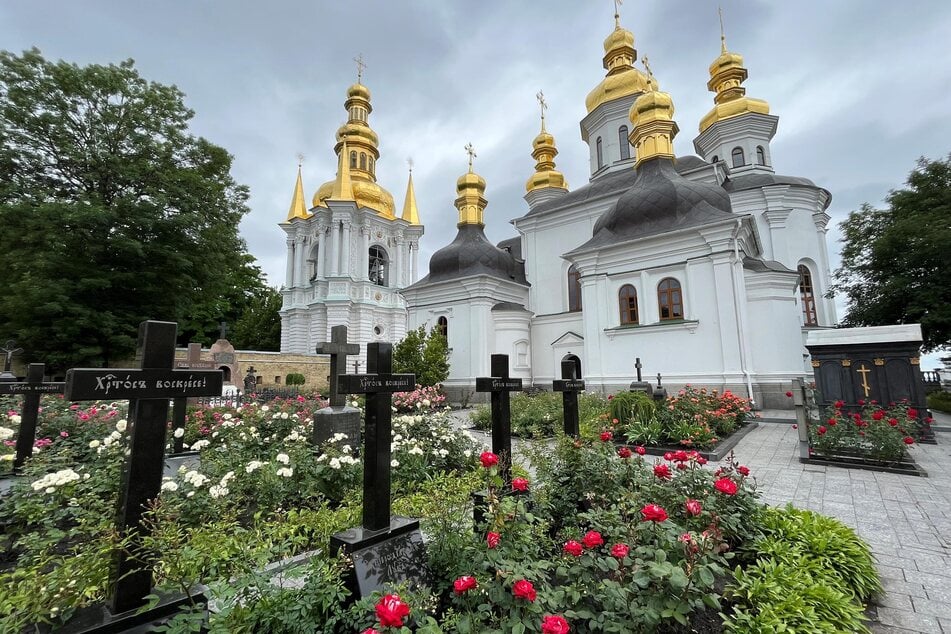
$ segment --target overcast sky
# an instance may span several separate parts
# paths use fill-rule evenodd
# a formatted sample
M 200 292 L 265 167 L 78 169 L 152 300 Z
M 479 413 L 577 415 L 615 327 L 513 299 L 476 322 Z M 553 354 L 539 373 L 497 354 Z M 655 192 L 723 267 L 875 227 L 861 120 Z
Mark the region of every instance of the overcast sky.
M 420 275 L 426 274 L 430 255 L 456 234 L 455 180 L 466 169 L 465 143 L 472 142 L 478 154 L 474 168 L 487 180 L 486 233 L 494 242 L 516 234 L 508 221 L 527 212 L 524 185 L 534 168 L 530 145 L 540 126 L 536 93 L 543 89 L 548 103 L 547 126 L 559 146 L 558 166 L 572 189 L 588 182 L 587 149 L 579 136 L 585 96 L 602 79 L 602 41 L 613 28 L 613 0 L 557 0 L 547 1 L 458 0 L 266 1 L 257 0 L 119 1 L 4 0 L 0 6 L 0 48 L 16 52 L 36 46 L 50 59 L 106 64 L 132 58 L 146 79 L 179 86 L 195 114 L 191 129 L 234 154 L 233 178 L 251 188 L 250 211 L 240 229 L 272 286 L 284 283 L 285 237 L 277 225 L 288 213 L 299 153 L 304 155 L 303 176 L 307 197 L 335 174 L 334 132 L 345 120 L 345 90 L 357 78 L 354 57 L 361 53 L 367 65 L 363 82 L 372 92 L 371 125 L 381 137 L 377 180 L 392 193 L 401 210 L 407 179 L 406 159 L 412 156 L 418 206 L 427 233 L 421 242 Z M 890 189 L 901 186 L 918 157 L 943 158 L 951 149 L 951 4 L 945 0 L 897 2 L 858 0 L 722 0 L 728 48 L 745 56 L 747 95 L 767 100 L 780 121 L 771 151 L 778 173 L 807 177 L 831 191 L 833 225 L 865 201 L 877 206 Z M 699 120 L 711 108 L 713 94 L 706 91 L 709 65 L 719 53 L 717 3 L 711 0 L 629 0 L 621 7 L 622 25 L 633 32 L 639 56 L 647 55 L 662 89 L 672 94 L 681 131 L 674 144 L 677 154 L 691 154 Z M 838 265 L 838 232 L 829 235 L 834 264 Z

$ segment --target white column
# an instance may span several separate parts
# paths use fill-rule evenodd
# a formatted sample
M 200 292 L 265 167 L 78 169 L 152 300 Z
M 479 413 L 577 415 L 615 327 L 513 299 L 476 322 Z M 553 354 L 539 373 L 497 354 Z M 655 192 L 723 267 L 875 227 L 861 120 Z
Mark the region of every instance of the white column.
M 294 239 L 289 237 L 286 241 L 287 251 L 285 282 L 285 288 L 292 288 L 294 284 L 293 274 L 294 270 L 294 248 L 295 246 Z
M 364 281 L 368 280 L 369 272 L 369 267 L 368 254 L 370 246 L 370 234 L 371 230 L 369 226 L 364 225 L 361 230 L 362 244 L 362 251 L 360 263 L 360 279 Z
M 404 245 L 403 237 L 397 237 L 396 243 L 395 264 L 395 274 L 390 286 L 397 288 L 403 288 L 403 273 L 405 268 L 403 259 Z
M 317 279 L 320 280 L 325 278 L 325 268 L 324 264 L 327 256 L 325 247 L 326 243 L 325 236 L 326 229 L 323 225 L 319 225 L 317 230 L 318 250 L 316 268 Z
M 304 252 L 306 247 L 305 236 L 298 235 L 295 240 L 295 271 L 294 273 L 295 287 L 300 287 L 304 286 L 305 275 L 304 268 Z
M 339 269 L 338 265 L 339 261 L 339 221 L 332 220 L 330 227 L 331 236 L 330 261 L 330 276 L 337 276 Z
M 419 247 L 418 242 L 413 241 L 410 246 L 412 257 L 412 268 L 410 284 L 415 283 L 418 279 L 418 253 Z
M 345 276 L 351 276 L 352 278 L 353 272 L 350 268 L 351 234 L 351 224 L 348 220 L 342 223 L 343 234 L 342 239 L 343 239 L 342 260 L 341 269 L 340 273 Z

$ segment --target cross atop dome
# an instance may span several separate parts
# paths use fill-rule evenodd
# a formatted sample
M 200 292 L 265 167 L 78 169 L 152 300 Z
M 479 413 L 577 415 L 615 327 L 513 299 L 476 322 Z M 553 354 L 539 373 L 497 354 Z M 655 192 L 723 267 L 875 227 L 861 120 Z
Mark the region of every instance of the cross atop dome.
M 361 53 L 356 57 L 352 59 L 357 64 L 357 84 L 361 83 L 362 79 L 362 74 L 367 66 L 364 61 Z
M 473 159 L 477 157 L 475 150 L 470 141 L 464 148 L 468 155 L 468 171 L 471 173 L 473 170 Z

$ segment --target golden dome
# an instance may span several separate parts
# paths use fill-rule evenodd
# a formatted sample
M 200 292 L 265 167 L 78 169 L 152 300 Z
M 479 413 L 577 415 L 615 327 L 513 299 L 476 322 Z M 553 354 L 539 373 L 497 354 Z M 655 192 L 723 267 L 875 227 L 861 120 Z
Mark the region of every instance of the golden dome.
M 526 182 L 526 191 L 530 192 L 538 189 L 549 188 L 555 188 L 567 190 L 568 186 L 563 174 L 555 169 L 554 158 L 558 153 L 553 136 L 543 129 L 534 139 L 532 156 L 536 161 L 535 171 Z
M 347 91 L 348 100 L 356 98 L 365 100 L 365 101 L 369 102 L 371 98 L 371 94 L 368 88 L 361 83 L 357 83 L 350 86 Z
M 534 138 L 533 143 L 533 148 L 537 148 L 536 149 L 554 145 L 554 138 L 551 134 L 546 131 L 542 131 Z
M 481 194 L 485 192 L 486 182 L 481 176 L 471 171 L 469 171 L 461 176 L 457 181 L 457 193 L 461 195 L 472 190 Z
M 602 104 L 623 97 L 657 87 L 655 82 L 633 66 L 638 54 L 634 48 L 634 36 L 632 32 L 617 25 L 604 42 L 603 66 L 608 72 L 606 76 L 586 97 L 586 109 L 589 113 Z
M 355 173 L 351 185 L 355 202 L 360 207 L 364 207 L 374 210 L 384 217 L 390 219 L 395 219 L 395 204 L 393 195 L 376 183 L 357 179 Z M 313 197 L 313 206 L 327 207 L 326 201 L 331 195 L 335 181 L 332 180 L 322 184 Z
M 635 168 L 646 160 L 659 157 L 674 160 L 673 140 L 679 130 L 673 116 L 675 108 L 671 97 L 668 93 L 653 89 L 638 97 L 628 113 L 633 127 L 629 137 L 636 154 Z
M 632 32 L 622 28 L 618 25 L 604 41 L 604 48 L 606 56 L 615 50 L 624 47 L 633 49 L 635 40 Z
M 367 125 L 353 122 L 348 122 L 339 127 L 336 133 L 336 137 L 335 152 L 339 152 L 345 138 L 348 144 L 355 145 L 354 141 L 362 140 L 371 147 L 366 148 L 374 152 L 377 159 L 379 155 L 377 148 L 379 142 L 378 137 L 374 130 Z
M 743 55 L 727 51 L 724 38 L 721 34 L 721 53 L 709 66 L 710 79 L 707 83 L 708 90 L 716 93 L 714 106 L 700 121 L 699 129 L 701 133 L 718 121 L 746 113 L 769 114 L 769 106 L 766 101 L 745 96 L 746 89 L 742 85 L 748 76 L 748 71 L 743 65 Z
M 672 120 L 674 112 L 674 107 L 672 99 L 669 93 L 652 90 L 639 96 L 631 108 L 629 114 L 630 120 L 635 127 L 640 124 L 649 121 L 661 119 Z

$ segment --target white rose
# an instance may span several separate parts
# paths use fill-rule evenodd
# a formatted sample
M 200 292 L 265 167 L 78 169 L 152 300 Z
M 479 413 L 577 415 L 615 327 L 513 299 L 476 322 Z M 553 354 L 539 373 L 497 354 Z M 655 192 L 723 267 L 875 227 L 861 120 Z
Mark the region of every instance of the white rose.
M 281 467 L 283 468 L 278 469 L 276 473 L 280 476 L 284 477 L 288 477 L 288 478 L 293 476 L 293 468 L 285 467 Z
M 0 426 L 0 440 L 5 440 L 10 438 L 14 435 L 14 430 L 12 429 Z
M 221 417 L 225 420 L 229 420 L 233 418 L 232 414 L 228 413 L 226 413 Z
M 399 461 L 395 459 L 394 459 L 392 460 L 391 461 L 391 467 L 394 468 L 399 467 Z
M 339 459 L 335 457 L 331 459 L 329 465 L 332 469 L 339 470 L 341 467 L 341 463 Z
M 261 408 L 262 413 L 263 412 L 265 412 L 269 411 L 269 406 L 265 405 L 264 404 Z
M 287 412 L 283 412 L 282 414 L 281 412 L 281 419 L 286 420 L 289 418 L 289 414 Z
M 178 439 L 183 437 L 184 435 L 184 428 L 176 428 L 173 434 L 174 438 Z
M 288 465 L 290 461 L 290 459 L 288 455 L 284 453 L 279 453 L 276 457 L 277 461 L 283 464 Z
M 21 416 L 17 414 L 13 414 L 9 416 L 9 419 L 13 424 L 18 425 L 21 423 Z
M 15 454 L 11 453 L 9 454 L 5 454 L 1 456 L 0 457 L 0 461 L 13 461 L 15 457 Z
M 161 486 L 161 491 L 167 491 L 172 492 L 177 491 L 179 487 L 177 483 L 173 481 L 165 481 Z
M 127 420 L 125 419 L 120 419 L 116 424 L 116 431 L 120 432 L 125 432 L 127 428 Z
M 93 439 L 95 440 L 90 441 L 88 446 L 90 447 L 88 448 L 96 448 L 100 447 L 101 443 L 99 440 Z
M 422 404 L 423 406 L 428 408 L 429 407 L 431 406 L 431 401 L 428 399 L 423 399 Z
M 54 493 L 56 489 L 54 489 L 56 488 L 51 486 L 51 487 L 46 488 L 45 493 L 50 494 Z

